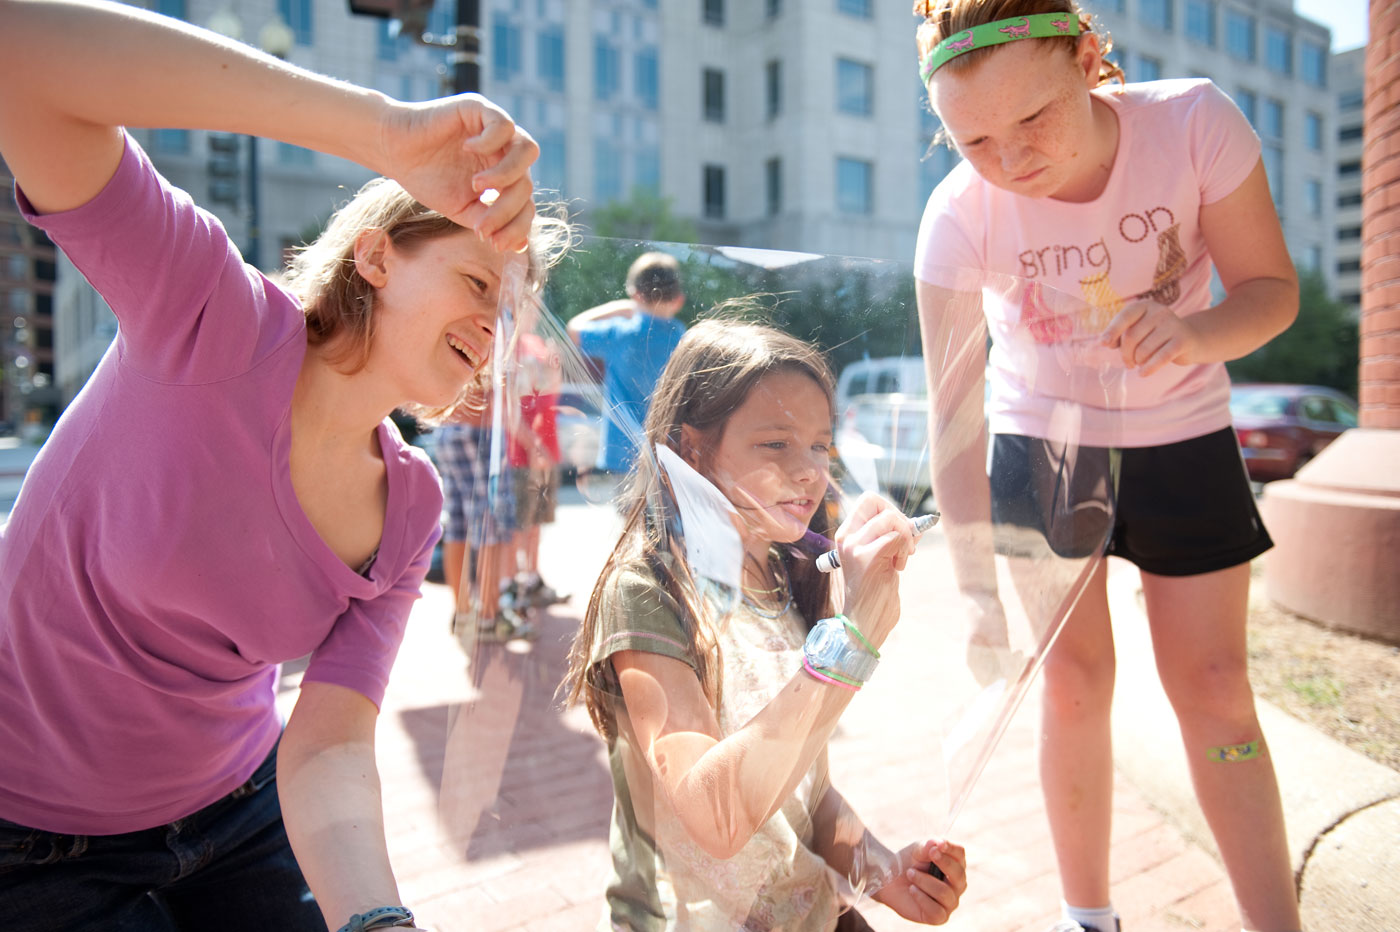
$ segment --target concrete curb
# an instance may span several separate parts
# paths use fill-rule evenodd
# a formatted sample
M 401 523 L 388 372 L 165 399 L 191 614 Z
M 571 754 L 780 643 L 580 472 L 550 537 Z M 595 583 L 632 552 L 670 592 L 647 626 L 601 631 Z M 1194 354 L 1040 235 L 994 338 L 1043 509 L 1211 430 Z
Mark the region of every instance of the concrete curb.
M 1261 700 L 1258 713 L 1275 761 L 1286 816 L 1292 862 L 1299 881 L 1305 929 L 1347 929 L 1353 932 L 1392 932 L 1400 928 L 1400 828 L 1400 773 L 1378 764 Z M 1219 855 L 1194 796 L 1174 716 L 1157 679 L 1136 571 L 1122 564 L 1109 572 L 1109 599 L 1114 621 L 1118 671 L 1113 717 L 1116 767 L 1184 834 L 1218 859 Z

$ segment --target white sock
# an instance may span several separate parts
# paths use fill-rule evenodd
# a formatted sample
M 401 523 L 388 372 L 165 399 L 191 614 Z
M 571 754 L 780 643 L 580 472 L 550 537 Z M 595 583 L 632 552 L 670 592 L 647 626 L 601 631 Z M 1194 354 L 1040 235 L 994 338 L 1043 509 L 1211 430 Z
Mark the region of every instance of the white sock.
M 1087 908 L 1072 906 L 1062 900 L 1062 907 L 1065 917 L 1074 921 L 1087 928 L 1091 927 L 1101 932 L 1118 932 L 1118 926 L 1117 915 L 1111 904 L 1098 908 Z

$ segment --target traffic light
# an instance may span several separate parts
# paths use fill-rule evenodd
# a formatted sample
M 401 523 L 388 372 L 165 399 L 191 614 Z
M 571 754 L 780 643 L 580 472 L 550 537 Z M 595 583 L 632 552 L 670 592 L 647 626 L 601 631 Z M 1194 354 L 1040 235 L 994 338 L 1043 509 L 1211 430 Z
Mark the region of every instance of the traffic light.
M 208 137 L 209 155 L 207 164 L 209 179 L 209 198 L 212 203 L 237 206 L 241 198 L 241 177 L 239 153 L 240 138 L 237 134 L 221 133 L 210 133 Z
M 398 19 L 403 25 L 403 31 L 416 37 L 426 31 L 428 17 L 434 5 L 434 0 L 348 0 L 350 10 L 352 14 L 370 16 L 383 19 Z

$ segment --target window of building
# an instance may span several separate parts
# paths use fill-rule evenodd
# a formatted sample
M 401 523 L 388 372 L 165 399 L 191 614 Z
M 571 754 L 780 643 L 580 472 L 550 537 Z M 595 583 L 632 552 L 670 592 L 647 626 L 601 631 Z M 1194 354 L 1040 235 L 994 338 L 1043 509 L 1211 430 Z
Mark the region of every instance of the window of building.
M 563 92 L 565 77 L 565 39 L 562 27 L 550 26 L 542 29 L 537 36 L 537 67 L 540 79 L 548 90 L 556 92 Z
M 1362 139 L 1364 134 L 1364 126 L 1347 126 L 1339 129 L 1338 134 L 1338 142 L 1349 142 Z
M 1216 0 L 1186 0 L 1185 11 L 1185 31 L 1187 36 L 1193 40 L 1211 47 L 1216 45 Z
M 518 76 L 522 67 L 522 30 L 516 23 L 498 16 L 493 23 L 491 57 L 493 78 L 497 81 L 504 83 L 510 82 Z
M 1161 60 L 1149 56 L 1141 55 L 1137 57 L 1135 68 L 1136 81 L 1152 81 L 1161 80 L 1163 67 Z
M 959 157 L 955 151 L 940 143 L 925 140 L 919 147 L 919 170 L 920 202 L 926 201 L 936 186 L 957 164 Z
M 1346 259 L 1338 261 L 1336 265 L 1336 270 L 1338 274 L 1348 274 L 1360 272 L 1360 260 L 1356 258 L 1352 259 Z
M 873 112 L 873 70 L 871 66 L 844 58 L 839 58 L 836 63 L 837 107 L 840 112 L 868 117 Z
M 594 63 L 595 99 L 599 101 L 609 101 L 618 93 L 620 73 L 619 50 L 606 38 L 600 35 L 595 37 Z
M 1243 114 L 1251 124 L 1257 126 L 1257 98 L 1254 92 L 1240 87 L 1234 97 L 1235 101 Z
M 312 0 L 278 0 L 278 9 L 282 18 L 292 30 L 298 45 L 309 46 L 314 43 L 312 4 Z
M 1304 263 L 1306 268 L 1314 270 L 1321 270 L 1323 261 L 1322 250 L 1322 246 L 1315 244 L 1308 246 L 1305 255 Z
M 191 147 L 191 135 L 189 130 L 161 128 L 153 130 L 151 134 L 151 144 L 154 151 L 164 154 L 189 154 Z
M 702 108 L 703 118 L 709 122 L 722 123 L 725 119 L 725 96 L 724 73 L 718 69 L 706 68 L 703 72 L 702 88 L 703 94 Z
M 1292 51 L 1292 37 L 1290 33 L 1279 27 L 1268 24 L 1265 29 L 1265 55 L 1264 60 L 1266 67 L 1280 74 L 1291 75 L 1293 70 Z
M 1326 68 L 1328 50 L 1321 44 L 1311 40 L 1304 39 L 1300 41 L 1299 54 L 1300 75 L 1304 81 L 1316 87 L 1326 88 Z
M 781 0 L 766 0 L 765 10 L 766 18 L 770 20 L 774 19 L 780 15 L 782 10 L 782 4 Z
M 1336 200 L 1336 204 L 1338 208 L 1347 208 L 1361 205 L 1363 201 L 1363 196 L 1361 192 L 1356 191 L 1339 194 Z
M 1348 177 L 1360 174 L 1361 168 L 1361 164 L 1359 160 L 1355 160 L 1338 164 L 1338 173 L 1339 177 Z
M 724 0 L 702 0 L 702 20 L 707 25 L 722 27 L 725 19 Z
M 782 104 L 781 63 L 778 59 L 765 63 L 765 89 L 766 115 L 769 120 L 773 119 L 781 113 Z
M 1305 183 L 1305 208 L 1308 215 L 1314 217 L 1320 216 L 1322 212 L 1323 197 L 1322 192 L 1322 181 L 1315 179 L 1308 179 Z
M 1324 125 L 1322 115 L 1309 110 L 1304 117 L 1304 137 L 1307 148 L 1313 151 L 1323 151 Z
M 1173 25 L 1173 0 L 1139 0 L 1139 15 L 1141 20 L 1150 27 L 1163 31 L 1171 32 Z
M 1363 108 L 1364 102 L 1364 95 L 1362 91 L 1352 91 L 1344 93 L 1338 95 L 1338 105 L 1341 110 L 1345 111 Z
M 1361 226 L 1352 226 L 1348 227 L 1339 228 L 1337 236 L 1339 241 L 1352 241 L 1361 239 Z
M 594 179 L 595 198 L 599 204 L 617 200 L 623 196 L 623 180 L 622 173 L 623 161 L 620 147 L 610 139 L 596 139 L 595 146 Z
M 655 111 L 659 108 L 659 57 L 656 49 L 649 47 L 636 52 L 634 58 L 634 88 L 637 99 L 646 110 Z
M 643 147 L 636 152 L 634 158 L 634 186 L 638 188 L 653 194 L 659 193 L 660 187 L 660 153 L 657 147 L 649 145 Z
M 777 158 L 771 158 L 765 162 L 765 178 L 766 212 L 768 216 L 776 216 L 782 211 L 782 173 L 781 160 Z
M 154 11 L 166 16 L 183 20 L 187 18 L 187 10 L 185 0 L 158 0 L 153 6 Z
M 399 29 L 399 24 L 392 20 L 385 19 L 378 21 L 376 32 L 376 58 L 381 61 L 393 61 L 397 59 L 400 51 L 401 33 Z
M 725 167 L 717 165 L 708 164 L 703 167 L 703 212 L 705 217 L 709 219 L 725 219 Z
M 1252 15 L 1227 8 L 1225 14 L 1226 49 L 1232 56 L 1245 61 L 1254 61 L 1256 57 L 1256 19 Z
M 872 188 L 873 166 L 871 162 L 863 160 L 843 157 L 838 157 L 836 164 L 836 176 L 837 188 L 836 193 L 837 209 L 844 213 L 869 215 L 872 211 Z
M 566 175 L 566 155 L 565 134 L 559 130 L 547 130 L 535 136 L 541 151 L 531 172 L 539 188 L 563 192 Z
M 1269 185 L 1276 207 L 1282 209 L 1284 202 L 1284 155 L 1282 146 L 1278 144 L 1267 144 L 1263 146 L 1261 155 L 1268 178 Z
M 1259 128 L 1261 135 L 1269 139 L 1278 140 L 1283 138 L 1284 132 L 1284 103 L 1280 100 L 1273 98 L 1266 98 L 1263 103 Z
M 863 18 L 871 18 L 872 14 L 872 9 L 871 0 L 837 0 L 837 7 L 840 12 L 847 15 Z

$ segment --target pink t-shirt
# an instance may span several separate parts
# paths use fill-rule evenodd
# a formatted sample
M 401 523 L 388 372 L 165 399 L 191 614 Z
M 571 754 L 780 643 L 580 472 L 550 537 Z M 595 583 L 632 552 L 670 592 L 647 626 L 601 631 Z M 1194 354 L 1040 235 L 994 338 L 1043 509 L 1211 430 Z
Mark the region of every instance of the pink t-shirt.
M 112 834 L 156 826 L 190 814 L 240 786 L 267 754 L 281 731 L 274 703 L 275 663 L 314 654 L 304 679 L 347 686 L 378 703 L 438 534 L 441 493 L 427 456 L 405 444 L 389 420 L 378 427 L 388 482 L 388 503 L 378 556 L 365 577 L 336 558 L 300 509 L 289 476 L 289 409 L 307 340 L 298 303 L 244 263 L 218 221 L 162 179 L 130 139 L 114 177 L 94 199 L 76 210 L 36 217 L 20 191 L 16 197 L 31 222 L 46 230 L 111 306 L 119 321 L 118 336 L 33 463 L 0 544 L 0 818 L 66 834 Z
M 1127 301 L 1142 297 L 1165 304 L 1184 317 L 1210 308 L 1212 265 L 1199 225 L 1199 209 L 1234 192 L 1259 162 L 1260 142 L 1238 107 L 1208 80 L 1187 78 L 1095 90 L 1118 116 L 1120 138 L 1110 178 L 1098 199 L 1082 203 L 1018 196 L 987 183 L 964 161 L 933 191 L 921 221 L 915 264 L 916 278 L 934 285 L 949 285 L 956 268 L 987 270 L 997 283 L 984 289 L 982 304 L 993 338 L 989 424 L 992 431 L 1049 437 L 1058 396 L 1081 404 L 1080 443 L 1098 446 L 1150 446 L 1202 435 L 1229 426 L 1229 381 L 1223 364 L 1168 365 L 1147 378 L 1123 368 L 1116 352 L 1076 349 L 1075 361 L 1117 369 L 1104 377 L 1111 389 L 1080 373 L 1071 384 L 1052 375 L 1051 355 L 1066 359 L 1065 346 L 1086 347 Z M 1046 322 L 1047 304 L 1059 315 L 1072 304 L 1074 313 Z M 1016 276 L 1020 281 L 1008 288 L 1001 276 Z

